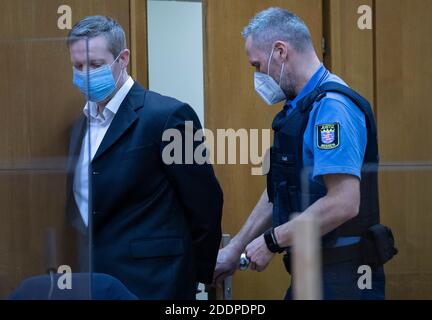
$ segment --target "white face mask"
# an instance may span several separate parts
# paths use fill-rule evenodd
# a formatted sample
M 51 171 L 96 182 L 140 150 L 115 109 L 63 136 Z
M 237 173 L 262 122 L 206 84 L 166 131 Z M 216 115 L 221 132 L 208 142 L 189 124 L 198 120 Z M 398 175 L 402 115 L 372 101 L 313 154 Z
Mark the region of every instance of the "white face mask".
M 282 65 L 280 76 L 279 85 L 269 74 L 270 64 L 272 59 L 275 47 L 273 47 L 271 54 L 269 58 L 268 66 L 268 70 L 267 74 L 259 72 L 255 72 L 254 77 L 255 90 L 265 102 L 269 105 L 273 105 L 287 99 L 285 94 L 281 88 L 280 85 L 284 69 L 284 62 Z

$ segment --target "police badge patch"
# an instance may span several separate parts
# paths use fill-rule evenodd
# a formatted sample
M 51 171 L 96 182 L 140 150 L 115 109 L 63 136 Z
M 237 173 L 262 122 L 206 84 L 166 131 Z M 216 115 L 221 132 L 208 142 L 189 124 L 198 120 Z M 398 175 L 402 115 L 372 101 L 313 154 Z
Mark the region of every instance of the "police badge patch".
M 340 127 L 339 123 L 335 123 L 331 124 L 327 124 L 319 125 L 316 126 L 317 132 L 316 131 L 317 137 L 317 146 L 319 149 L 328 150 L 334 149 L 338 147 L 339 146 L 340 138 Z

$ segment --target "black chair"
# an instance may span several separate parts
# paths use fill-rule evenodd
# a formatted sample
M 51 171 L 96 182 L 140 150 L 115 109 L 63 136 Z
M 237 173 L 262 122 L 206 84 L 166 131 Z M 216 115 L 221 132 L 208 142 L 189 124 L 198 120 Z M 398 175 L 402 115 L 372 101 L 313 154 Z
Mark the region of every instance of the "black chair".
M 138 298 L 132 293 L 117 279 L 107 274 L 95 273 L 71 273 L 71 289 L 59 289 L 58 281 L 62 274 L 54 273 L 45 275 L 34 276 L 23 281 L 9 297 L 10 300 L 100 300 L 138 300 Z

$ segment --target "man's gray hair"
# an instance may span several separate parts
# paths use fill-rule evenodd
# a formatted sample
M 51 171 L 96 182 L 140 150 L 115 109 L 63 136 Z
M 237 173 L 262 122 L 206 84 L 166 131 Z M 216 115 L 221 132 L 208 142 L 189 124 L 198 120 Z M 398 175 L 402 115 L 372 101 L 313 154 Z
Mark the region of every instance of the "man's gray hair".
M 122 50 L 126 49 L 126 37 L 123 28 L 112 18 L 104 16 L 89 16 L 76 23 L 70 31 L 67 38 L 67 45 L 69 46 L 79 40 L 89 38 L 89 39 L 97 37 L 101 35 L 105 37 L 107 41 L 109 50 L 115 59 L 120 54 Z
M 295 50 L 302 53 L 313 48 L 311 36 L 308 28 L 302 19 L 290 11 L 280 8 L 272 7 L 260 12 L 252 19 L 242 32 L 242 35 L 245 39 L 251 36 L 254 42 L 254 45 L 263 50 L 269 49 L 274 42 L 279 40 L 288 42 L 293 46 Z

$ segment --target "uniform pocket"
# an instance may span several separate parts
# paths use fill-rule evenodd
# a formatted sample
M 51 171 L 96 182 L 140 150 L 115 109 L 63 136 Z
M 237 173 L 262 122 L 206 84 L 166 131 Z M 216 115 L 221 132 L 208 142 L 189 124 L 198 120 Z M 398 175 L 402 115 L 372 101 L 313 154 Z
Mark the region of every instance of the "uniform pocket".
M 272 150 L 271 155 L 271 162 L 270 175 L 271 175 L 270 179 L 275 189 L 278 189 L 282 182 L 286 182 L 290 185 L 294 184 L 295 173 L 296 167 L 295 156 L 291 154 L 285 154 L 276 152 Z

